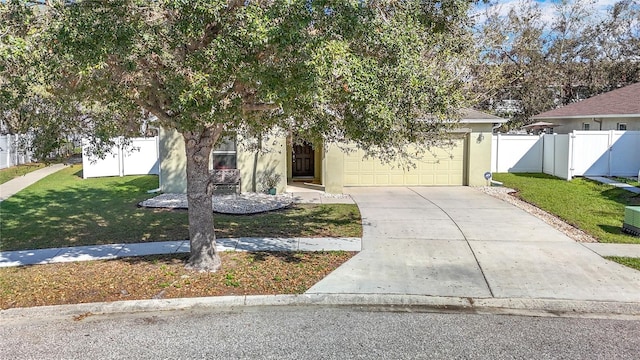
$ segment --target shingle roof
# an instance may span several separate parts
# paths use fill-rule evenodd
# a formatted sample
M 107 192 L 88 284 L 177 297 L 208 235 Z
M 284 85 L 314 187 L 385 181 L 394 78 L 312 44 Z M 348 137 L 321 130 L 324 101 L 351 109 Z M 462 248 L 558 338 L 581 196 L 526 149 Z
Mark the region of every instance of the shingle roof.
M 574 103 L 552 110 L 533 116 L 534 119 L 544 119 L 574 117 L 594 117 L 601 116 L 630 115 L 640 115 L 640 82 L 589 98 L 580 102 Z
M 503 123 L 509 120 L 493 115 L 489 114 L 469 108 L 460 109 L 461 122 L 465 123 L 476 122 L 499 123 Z

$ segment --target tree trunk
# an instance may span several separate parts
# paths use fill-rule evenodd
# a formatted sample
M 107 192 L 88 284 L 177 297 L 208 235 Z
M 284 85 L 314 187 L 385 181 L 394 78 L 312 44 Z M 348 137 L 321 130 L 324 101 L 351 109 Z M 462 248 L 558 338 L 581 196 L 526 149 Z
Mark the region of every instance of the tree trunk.
M 213 210 L 211 177 L 209 169 L 209 161 L 212 148 L 221 132 L 215 129 L 206 129 L 202 132 L 188 131 L 183 133 L 185 142 L 187 165 L 186 169 L 190 247 L 190 256 L 186 268 L 199 271 L 216 272 L 221 266 L 221 260 L 216 249 Z

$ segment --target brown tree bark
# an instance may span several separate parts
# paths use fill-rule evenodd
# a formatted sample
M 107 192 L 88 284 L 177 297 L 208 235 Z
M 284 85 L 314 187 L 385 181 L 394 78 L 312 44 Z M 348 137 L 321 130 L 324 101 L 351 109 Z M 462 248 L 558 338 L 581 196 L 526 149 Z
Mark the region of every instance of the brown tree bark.
M 201 131 L 187 131 L 183 133 L 185 144 L 187 163 L 186 171 L 190 246 L 190 256 L 186 268 L 204 272 L 216 272 L 221 266 L 221 260 L 216 248 L 213 211 L 211 175 L 209 169 L 209 160 L 211 151 L 221 132 L 221 128 L 208 128 Z

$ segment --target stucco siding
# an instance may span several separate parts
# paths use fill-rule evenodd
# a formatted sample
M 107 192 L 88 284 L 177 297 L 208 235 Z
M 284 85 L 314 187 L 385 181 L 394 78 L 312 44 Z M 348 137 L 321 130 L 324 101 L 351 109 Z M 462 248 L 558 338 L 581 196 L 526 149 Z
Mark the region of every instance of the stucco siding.
M 606 118 L 599 117 L 571 118 L 543 119 L 547 121 L 561 126 L 559 126 L 554 128 L 554 132 L 560 134 L 567 134 L 572 132 L 575 130 L 583 130 L 583 124 L 589 124 L 589 131 L 610 130 L 618 130 L 618 124 L 623 123 L 627 125 L 627 130 L 632 131 L 640 131 L 640 116 L 637 117 L 604 117 Z
M 187 188 L 186 183 L 186 155 L 183 135 L 174 130 L 167 130 L 161 127 L 160 132 L 160 188 L 163 193 L 186 193 Z
M 456 147 L 451 150 L 436 150 L 440 154 L 438 163 L 426 161 L 420 170 L 407 172 L 381 164 L 376 160 L 364 165 L 361 153 L 347 153 L 335 144 L 326 144 L 315 148 L 315 178 L 322 183 L 327 193 L 342 193 L 345 185 L 363 184 L 398 185 L 469 185 L 476 186 L 485 184 L 484 173 L 491 169 L 491 124 L 461 124 L 461 130 L 457 135 Z M 277 189 L 279 193 L 286 191 L 287 182 L 291 175 L 291 150 L 285 137 L 272 137 L 267 141 L 263 141 L 263 148 L 260 152 L 246 145 L 250 142 L 241 138 L 237 138 L 237 166 L 241 174 L 242 192 L 263 191 L 265 187 L 263 179 L 266 173 L 279 174 L 280 180 Z M 183 136 L 177 132 L 162 129 L 160 133 L 160 185 L 163 192 L 170 193 L 186 193 L 186 161 Z M 366 176 L 357 175 L 360 167 L 375 166 L 374 173 L 368 174 L 378 178 L 370 184 L 365 181 Z M 429 160 L 430 155 L 426 154 L 425 159 Z M 359 180 L 354 182 L 356 176 Z
M 489 130 L 488 132 L 473 132 L 469 134 L 467 149 L 468 153 L 466 165 L 467 167 L 467 180 L 466 185 L 473 186 L 481 186 L 486 185 L 485 173 L 491 170 L 491 148 L 492 134 Z
M 249 149 L 241 138 L 238 139 L 237 163 L 238 169 L 240 169 L 243 192 L 261 192 L 265 191 L 264 177 L 270 174 L 276 174 L 280 175 L 279 183 L 276 189 L 278 193 L 286 192 L 287 182 L 287 163 L 286 138 L 282 137 L 271 138 L 268 142 L 263 141 L 262 150 L 257 150 Z
M 262 151 L 248 149 L 248 147 L 243 145 L 244 140 L 238 137 L 237 156 L 237 165 L 241 175 L 241 187 L 243 192 L 254 191 L 262 191 L 264 187 L 264 176 L 267 170 L 282 175 L 276 190 L 280 193 L 286 191 L 287 178 L 286 145 L 286 138 L 271 138 L 268 145 L 264 146 Z M 160 134 L 160 154 L 161 158 L 160 171 L 160 189 L 166 193 L 186 193 L 187 189 L 186 176 L 186 157 L 183 136 L 178 131 L 161 129 Z

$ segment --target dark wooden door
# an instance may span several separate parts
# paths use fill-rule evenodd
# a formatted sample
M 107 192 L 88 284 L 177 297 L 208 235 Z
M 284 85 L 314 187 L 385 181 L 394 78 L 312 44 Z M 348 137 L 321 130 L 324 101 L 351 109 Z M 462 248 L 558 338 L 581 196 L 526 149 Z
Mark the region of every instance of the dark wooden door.
M 306 143 L 302 145 L 293 145 L 292 177 L 314 177 L 314 151 L 311 145 Z

